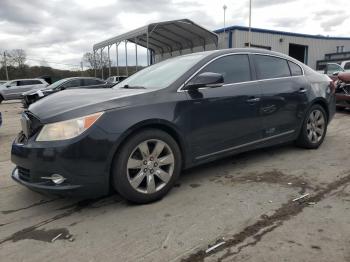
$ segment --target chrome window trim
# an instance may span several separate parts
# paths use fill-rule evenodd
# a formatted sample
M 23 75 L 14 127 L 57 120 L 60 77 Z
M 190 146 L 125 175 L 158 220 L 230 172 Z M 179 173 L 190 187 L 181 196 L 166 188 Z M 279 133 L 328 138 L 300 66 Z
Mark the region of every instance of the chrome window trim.
M 186 92 L 189 90 L 185 90 L 181 89 L 184 88 L 187 83 L 194 77 L 205 67 L 216 60 L 223 57 L 234 55 L 250 55 L 248 54 L 255 55 L 261 55 L 274 57 L 286 60 L 291 62 L 297 65 L 301 68 L 302 72 L 302 75 L 294 76 L 290 76 L 275 78 L 271 78 L 255 80 L 248 81 L 242 82 L 227 83 L 221 86 L 234 85 L 241 84 L 258 82 L 265 81 L 269 81 L 279 79 L 292 78 L 297 77 L 301 77 L 305 76 L 305 72 L 304 69 L 299 62 L 292 61 L 291 59 L 276 55 L 272 54 L 257 53 L 247 52 L 238 52 L 236 53 L 232 53 L 224 54 L 214 58 L 213 59 L 209 61 L 201 67 L 184 82 L 177 90 L 177 92 Z M 207 89 L 207 87 L 202 87 L 204 88 L 198 88 L 201 89 Z
M 199 156 L 194 159 L 198 160 L 215 155 L 222 153 L 223 153 L 237 149 L 241 148 L 258 143 L 263 142 L 276 138 L 286 135 L 291 134 L 295 132 L 295 130 L 290 130 L 285 132 L 271 136 L 246 143 L 236 146 L 228 148 L 215 152 Z

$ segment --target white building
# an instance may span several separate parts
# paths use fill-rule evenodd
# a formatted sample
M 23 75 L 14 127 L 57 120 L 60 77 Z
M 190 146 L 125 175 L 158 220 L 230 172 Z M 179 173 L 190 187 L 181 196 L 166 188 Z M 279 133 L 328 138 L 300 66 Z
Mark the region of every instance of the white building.
M 340 62 L 336 59 L 329 59 L 329 57 L 336 57 L 335 53 L 342 53 L 344 60 L 350 58 L 350 37 L 331 37 L 319 35 L 311 35 L 271 30 L 252 28 L 251 33 L 251 47 L 256 47 L 263 48 L 289 55 L 308 65 L 314 69 L 321 69 L 326 62 Z M 219 48 L 240 48 L 248 46 L 248 27 L 236 26 L 233 26 L 220 29 L 213 31 L 219 35 Z M 317 67 L 317 61 L 319 62 Z

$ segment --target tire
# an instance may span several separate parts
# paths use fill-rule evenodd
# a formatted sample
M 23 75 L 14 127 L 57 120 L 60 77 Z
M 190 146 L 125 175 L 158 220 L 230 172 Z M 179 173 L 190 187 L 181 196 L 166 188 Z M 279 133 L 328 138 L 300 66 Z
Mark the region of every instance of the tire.
M 4 99 L 0 94 L 0 105 Z
M 327 126 L 328 122 L 327 115 L 324 108 L 318 104 L 314 104 L 308 111 L 303 122 L 302 128 L 301 128 L 299 136 L 296 141 L 296 144 L 300 147 L 308 149 L 316 149 L 322 144 L 324 139 L 327 132 Z
M 129 201 L 140 204 L 149 203 L 163 198 L 173 186 L 177 179 L 181 171 L 181 153 L 178 144 L 170 135 L 163 131 L 156 129 L 145 129 L 136 133 L 126 140 L 117 154 L 113 162 L 112 173 L 112 181 L 114 189 L 123 197 Z

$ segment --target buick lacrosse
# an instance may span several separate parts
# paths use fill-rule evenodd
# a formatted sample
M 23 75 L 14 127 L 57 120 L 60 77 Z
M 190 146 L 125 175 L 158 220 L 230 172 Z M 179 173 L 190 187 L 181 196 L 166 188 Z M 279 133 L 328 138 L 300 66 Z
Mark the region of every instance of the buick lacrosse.
M 326 135 L 327 127 L 335 112 L 334 86 L 328 76 L 320 74 L 294 59 L 279 53 L 258 49 L 228 49 L 189 54 L 169 59 L 143 69 L 110 89 L 94 90 L 66 90 L 49 96 L 32 105 L 23 113 L 21 118 L 22 130 L 12 144 L 12 160 L 16 166 L 12 174 L 13 179 L 32 190 L 63 195 L 75 195 L 94 197 L 106 194 L 111 190 L 115 190 L 127 200 L 138 203 L 146 203 L 162 198 L 171 189 L 182 170 L 232 154 L 291 141 L 304 148 L 315 149 L 321 145 Z

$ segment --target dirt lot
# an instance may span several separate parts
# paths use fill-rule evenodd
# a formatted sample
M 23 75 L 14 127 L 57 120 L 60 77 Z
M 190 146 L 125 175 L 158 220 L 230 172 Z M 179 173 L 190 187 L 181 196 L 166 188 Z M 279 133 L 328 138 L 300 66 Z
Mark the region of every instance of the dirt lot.
M 16 184 L 9 178 L 13 167 L 10 161 L 10 147 L 12 139 L 19 130 L 20 103 L 15 102 L 0 104 L 0 110 L 3 114 L 4 122 L 0 130 L 0 261 L 167 261 L 350 261 L 350 113 L 338 113 L 330 125 L 325 142 L 318 150 L 305 150 L 287 145 L 246 153 L 228 158 L 184 172 L 177 185 L 166 198 L 156 203 L 141 206 L 131 205 L 116 195 L 105 197 L 95 200 L 64 199 L 51 196 L 42 196 Z M 299 203 L 291 200 L 309 192 L 310 197 Z M 222 244 L 210 252 L 204 252 L 214 244 Z

